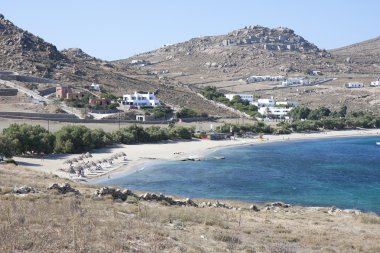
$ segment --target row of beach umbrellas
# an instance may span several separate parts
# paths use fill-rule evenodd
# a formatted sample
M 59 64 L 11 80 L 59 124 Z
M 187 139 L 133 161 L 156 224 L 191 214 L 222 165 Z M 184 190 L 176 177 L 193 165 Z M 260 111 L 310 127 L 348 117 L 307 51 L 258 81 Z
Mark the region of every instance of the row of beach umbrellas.
M 91 161 L 83 162 L 83 158 L 89 158 L 93 156 L 88 152 L 86 153 L 81 155 L 77 158 L 71 158 L 64 161 L 64 164 L 68 164 L 72 165 L 73 163 L 77 163 L 73 166 L 70 166 L 70 170 L 74 171 L 82 170 L 87 168 L 89 169 L 93 167 L 99 167 L 101 164 L 106 163 L 112 163 L 114 159 L 116 159 L 120 157 L 125 157 L 127 153 L 123 152 L 120 152 L 113 155 L 109 158 L 105 158 L 94 161 Z M 82 160 L 82 162 L 78 161 Z

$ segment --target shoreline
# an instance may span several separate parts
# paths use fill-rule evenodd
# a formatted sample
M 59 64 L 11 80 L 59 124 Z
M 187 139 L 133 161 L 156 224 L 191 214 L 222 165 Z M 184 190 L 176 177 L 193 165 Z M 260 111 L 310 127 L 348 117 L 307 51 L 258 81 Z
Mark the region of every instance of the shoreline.
M 179 160 L 190 158 L 201 158 L 209 155 L 214 152 L 223 148 L 243 146 L 246 145 L 257 145 L 265 143 L 271 143 L 287 141 L 304 140 L 315 140 L 327 138 L 361 137 L 380 136 L 380 129 L 363 129 L 359 130 L 326 131 L 322 132 L 304 133 L 295 133 L 287 135 L 264 135 L 262 140 L 255 138 L 243 139 L 245 138 L 239 138 L 235 140 L 223 140 L 215 141 L 194 139 L 190 141 L 167 141 L 158 143 L 154 143 L 130 145 L 119 145 L 115 147 L 99 149 L 92 152 L 93 157 L 84 160 L 90 162 L 108 158 L 120 152 L 125 152 L 127 160 L 120 161 L 116 160 L 114 164 L 107 170 L 103 171 L 97 175 L 90 176 L 83 178 L 90 184 L 96 184 L 97 181 L 120 175 L 121 174 L 132 173 L 146 164 L 153 161 L 156 162 Z M 70 178 L 69 173 L 59 170 L 66 167 L 63 163 L 65 160 L 80 156 L 79 154 L 67 155 L 53 155 L 42 158 L 14 157 L 20 166 L 27 167 L 42 172 L 51 173 L 63 178 Z

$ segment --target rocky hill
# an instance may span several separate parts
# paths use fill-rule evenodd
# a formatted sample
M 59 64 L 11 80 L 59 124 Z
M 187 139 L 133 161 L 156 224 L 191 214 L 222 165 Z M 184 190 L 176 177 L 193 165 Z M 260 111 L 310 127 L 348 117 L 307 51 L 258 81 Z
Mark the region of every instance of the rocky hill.
M 202 99 L 192 91 L 185 87 L 159 80 L 153 76 L 147 75 L 146 71 L 142 71 L 124 66 L 120 67 L 112 63 L 95 58 L 87 54 L 80 49 L 67 49 L 60 51 L 53 45 L 34 35 L 16 26 L 10 21 L 6 19 L 0 13 L 0 70 L 7 71 L 14 71 L 22 74 L 52 79 L 77 86 L 86 85 L 93 83 L 98 83 L 102 84 L 104 88 L 119 95 L 137 90 L 146 91 L 161 91 L 158 96 L 163 102 L 176 107 L 188 106 L 197 109 L 201 112 L 207 112 L 211 111 L 219 115 L 231 115 L 230 111 L 217 107 L 211 103 Z M 188 101 L 196 101 L 195 105 Z
M 358 43 L 332 50 L 331 49 L 331 53 L 341 60 L 349 64 L 353 71 L 359 73 L 366 73 L 379 72 L 380 66 L 380 37 L 375 38 Z
M 125 60 L 117 61 L 119 64 L 146 70 L 153 74 L 160 73 L 171 73 L 179 81 L 190 84 L 211 82 L 217 80 L 228 80 L 246 77 L 252 75 L 266 75 L 271 74 L 282 75 L 296 73 L 302 73 L 307 69 L 317 69 L 327 73 L 345 72 L 347 68 L 344 64 L 340 65 L 336 63 L 336 59 L 327 51 L 319 48 L 290 29 L 281 27 L 272 29 L 260 26 L 250 26 L 229 33 L 225 35 L 194 38 L 188 41 L 172 45 L 165 45 L 159 49 L 138 55 Z
M 31 33 L 21 29 L 16 26 L 10 21 L 5 19 L 3 15 L 0 15 L 0 51 L 1 55 L 0 64 L 0 69 L 5 70 L 10 70 L 22 73 L 41 77 L 54 79 L 59 81 L 81 83 L 96 82 L 109 83 L 123 81 L 135 84 L 140 84 L 123 76 L 115 75 L 112 64 L 103 61 L 90 56 L 79 49 L 70 49 L 58 51 L 56 47 Z

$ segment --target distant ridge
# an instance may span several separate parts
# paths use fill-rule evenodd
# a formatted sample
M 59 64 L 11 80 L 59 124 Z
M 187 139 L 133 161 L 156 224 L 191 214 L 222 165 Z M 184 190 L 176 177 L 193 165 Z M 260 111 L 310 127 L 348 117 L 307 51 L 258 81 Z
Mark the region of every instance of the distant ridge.
M 372 54 L 370 53 L 380 54 L 380 36 L 375 38 L 356 43 L 346 46 L 330 50 L 333 53 L 339 55 L 346 55 L 353 54 L 351 55 L 360 54 Z
M 164 46 L 158 49 L 144 53 L 139 54 L 128 59 L 116 61 L 117 64 L 134 67 L 131 63 L 137 60 L 146 61 L 152 63 L 151 65 L 144 65 L 144 69 L 155 71 L 166 70 L 170 72 L 182 72 L 185 77 L 180 77 L 176 79 L 186 83 L 194 84 L 202 82 L 210 82 L 218 80 L 227 80 L 243 78 L 252 75 L 263 75 L 267 74 L 284 75 L 287 73 L 302 73 L 307 69 L 317 69 L 326 72 L 335 72 L 344 71 L 344 68 L 337 67 L 330 52 L 320 49 L 315 45 L 294 32 L 292 29 L 284 27 L 271 28 L 255 25 L 257 26 L 247 26 L 241 29 L 235 30 L 224 35 L 210 36 L 205 36 L 197 38 L 193 38 L 187 41 L 171 45 Z

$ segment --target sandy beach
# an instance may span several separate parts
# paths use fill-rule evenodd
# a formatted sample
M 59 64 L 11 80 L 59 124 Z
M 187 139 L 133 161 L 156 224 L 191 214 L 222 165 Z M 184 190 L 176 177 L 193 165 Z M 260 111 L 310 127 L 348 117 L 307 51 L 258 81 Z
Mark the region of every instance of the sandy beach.
M 84 179 L 89 180 L 101 177 L 111 177 L 116 173 L 123 173 L 132 171 L 147 162 L 154 161 L 177 160 L 188 158 L 200 158 L 215 150 L 226 147 L 245 145 L 257 145 L 270 142 L 286 141 L 308 139 L 334 138 L 339 137 L 368 136 L 373 136 L 380 135 L 380 129 L 365 129 L 361 130 L 330 131 L 313 133 L 296 133 L 288 135 L 264 135 L 263 139 L 253 138 L 241 138 L 234 140 L 227 140 L 215 141 L 194 139 L 191 141 L 182 141 L 178 142 L 172 141 L 150 144 L 126 145 L 120 145 L 110 148 L 91 151 L 92 157 L 83 159 L 82 163 L 94 162 L 105 159 L 108 159 L 118 153 L 123 152 L 127 154 L 126 159 L 122 157 L 115 159 L 112 164 L 102 163 L 104 168 L 96 173 L 90 173 Z M 68 172 L 64 171 L 68 169 L 69 165 L 64 163 L 67 159 L 78 158 L 79 154 L 67 155 L 53 154 L 42 158 L 14 157 L 20 166 L 27 167 L 42 172 L 54 174 L 64 178 L 74 178 Z

